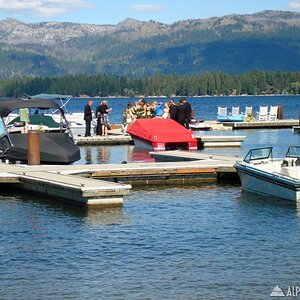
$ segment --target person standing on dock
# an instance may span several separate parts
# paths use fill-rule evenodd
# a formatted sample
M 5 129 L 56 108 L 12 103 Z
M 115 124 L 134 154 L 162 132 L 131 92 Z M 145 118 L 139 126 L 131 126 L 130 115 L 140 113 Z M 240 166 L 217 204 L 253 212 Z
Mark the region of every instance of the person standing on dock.
M 183 104 L 185 107 L 185 126 L 188 130 L 189 129 L 189 125 L 191 121 L 192 115 L 192 111 L 191 104 L 185 99 L 187 98 L 182 98 L 183 102 Z
M 170 116 L 170 110 L 168 102 L 167 101 L 164 105 L 164 107 L 162 117 L 164 119 L 168 119 Z
M 105 101 L 102 101 L 100 106 L 99 109 L 101 118 L 102 132 L 102 136 L 106 136 L 109 134 L 107 133 L 109 125 L 108 112 L 112 111 L 112 108 L 108 108 L 108 102 L 104 100 Z
M 176 121 L 183 126 L 185 126 L 186 112 L 186 107 L 183 102 L 183 98 L 181 98 L 176 106 Z
M 173 99 L 170 99 L 169 104 L 169 109 L 170 117 L 172 120 L 176 120 L 176 106 Z
M 97 122 L 96 135 L 101 136 L 102 136 L 102 131 L 101 116 L 100 110 L 101 104 L 103 102 L 99 102 L 99 104 L 96 108 L 96 112 L 95 115 L 97 119 Z
M 91 99 L 86 105 L 84 109 L 84 119 L 86 123 L 85 136 L 86 137 L 91 136 L 91 125 L 93 112 L 91 108 L 93 102 Z

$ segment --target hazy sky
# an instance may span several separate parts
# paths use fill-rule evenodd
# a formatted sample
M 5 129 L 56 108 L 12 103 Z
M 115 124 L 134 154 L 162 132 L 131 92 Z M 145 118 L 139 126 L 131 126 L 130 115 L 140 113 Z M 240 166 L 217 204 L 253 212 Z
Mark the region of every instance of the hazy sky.
M 198 18 L 207 18 L 215 16 L 221 16 L 234 13 L 240 14 L 253 13 L 265 10 L 288 10 L 300 12 L 300 0 L 151 0 L 147 1 L 131 0 L 0 0 L 0 19 L 9 18 L 16 18 L 25 22 L 56 21 L 65 21 L 82 23 L 105 24 L 115 24 L 127 18 L 133 18 L 141 20 L 153 20 L 165 23 L 172 23 L 180 20 Z

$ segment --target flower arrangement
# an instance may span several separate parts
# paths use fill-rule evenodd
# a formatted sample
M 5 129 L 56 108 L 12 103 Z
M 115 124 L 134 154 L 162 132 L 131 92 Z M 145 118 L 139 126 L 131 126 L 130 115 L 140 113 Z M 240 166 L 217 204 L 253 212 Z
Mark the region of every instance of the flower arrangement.
M 245 118 L 245 122 L 250 122 L 255 121 L 255 118 L 253 114 L 246 114 Z

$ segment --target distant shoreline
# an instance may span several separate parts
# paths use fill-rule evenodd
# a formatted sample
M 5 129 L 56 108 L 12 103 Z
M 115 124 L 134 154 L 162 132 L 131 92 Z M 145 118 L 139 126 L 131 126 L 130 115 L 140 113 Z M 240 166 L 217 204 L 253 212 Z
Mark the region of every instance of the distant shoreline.
M 257 95 L 246 95 L 242 94 L 244 95 L 210 95 L 190 96 L 166 96 L 162 95 L 156 96 L 148 96 L 140 95 L 131 97 L 125 96 L 102 96 L 104 97 L 98 96 L 90 96 L 86 95 L 82 96 L 77 96 L 71 98 L 74 99 L 141 99 L 146 98 L 144 99 L 148 99 L 175 98 L 183 98 L 181 97 L 190 98 L 211 98 L 224 97 L 228 98 L 245 97 L 245 98 L 250 97 L 295 97 L 300 96 L 300 94 L 277 94 Z

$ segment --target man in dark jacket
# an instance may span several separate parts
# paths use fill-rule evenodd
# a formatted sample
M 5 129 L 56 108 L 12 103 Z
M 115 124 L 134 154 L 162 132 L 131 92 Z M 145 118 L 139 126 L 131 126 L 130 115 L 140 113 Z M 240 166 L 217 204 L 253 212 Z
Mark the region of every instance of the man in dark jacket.
M 84 119 L 86 123 L 85 136 L 86 137 L 91 136 L 91 125 L 93 112 L 91 108 L 93 101 L 89 100 L 84 109 Z
M 186 107 L 183 101 L 183 98 L 181 98 L 178 103 L 176 107 L 176 121 L 183 126 L 185 126 L 186 114 Z
M 187 98 L 182 98 L 184 104 L 183 104 L 185 107 L 185 126 L 188 130 L 189 129 L 189 125 L 191 121 L 192 118 L 191 114 L 192 116 L 192 111 L 191 104 L 185 99 Z
M 173 99 L 170 99 L 169 106 L 169 111 L 170 117 L 172 120 L 176 120 L 176 106 Z

